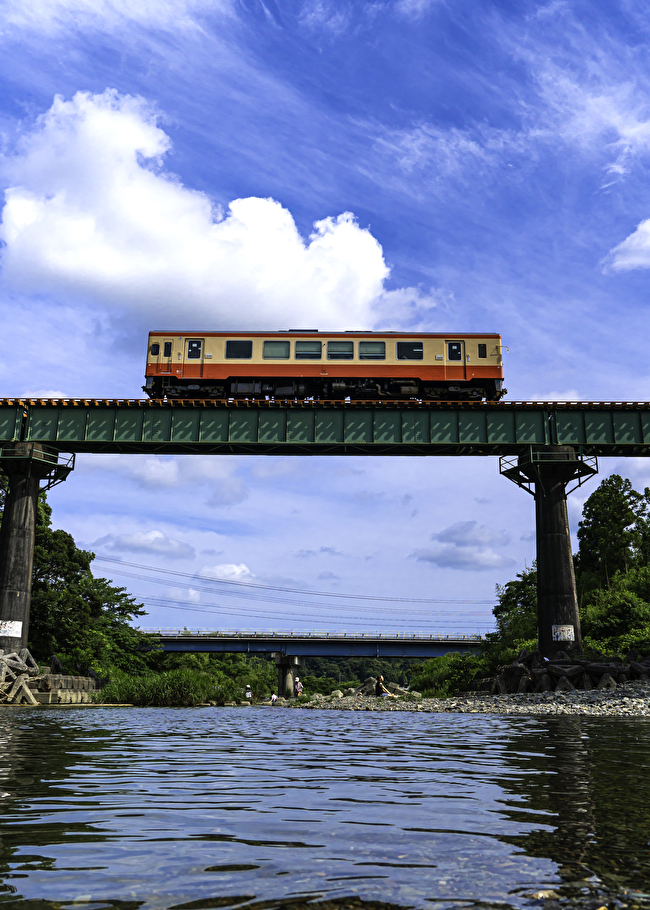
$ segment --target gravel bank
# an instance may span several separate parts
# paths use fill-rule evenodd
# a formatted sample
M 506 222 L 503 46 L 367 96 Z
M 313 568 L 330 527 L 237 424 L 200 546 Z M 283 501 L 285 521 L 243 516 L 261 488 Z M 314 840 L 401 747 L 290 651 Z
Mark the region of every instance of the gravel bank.
M 333 697 L 313 696 L 309 703 L 288 705 L 296 710 L 334 710 L 433 713 L 457 713 L 535 715 L 569 715 L 650 717 L 650 682 L 637 681 L 622 685 L 613 691 L 576 691 L 568 693 L 544 693 L 536 694 L 459 696 L 445 699 L 423 698 L 418 700 L 359 697 Z

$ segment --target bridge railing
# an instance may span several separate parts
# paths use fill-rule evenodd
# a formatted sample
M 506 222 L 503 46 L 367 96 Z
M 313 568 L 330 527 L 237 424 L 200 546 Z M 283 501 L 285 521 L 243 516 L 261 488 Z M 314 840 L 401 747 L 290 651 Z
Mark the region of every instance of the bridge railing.
M 294 639 L 308 639 L 385 640 L 450 641 L 474 641 L 479 642 L 486 639 L 483 633 L 441 633 L 369 631 L 360 632 L 319 630 L 304 631 L 250 630 L 215 630 L 206 628 L 198 629 L 181 628 L 183 629 L 140 628 L 141 632 L 167 638 L 208 637 L 213 638 L 246 639 L 275 639 L 279 640 Z

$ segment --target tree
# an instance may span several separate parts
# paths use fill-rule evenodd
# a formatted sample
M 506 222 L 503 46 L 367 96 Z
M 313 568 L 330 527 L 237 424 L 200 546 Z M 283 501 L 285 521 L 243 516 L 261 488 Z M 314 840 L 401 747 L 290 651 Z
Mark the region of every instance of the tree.
M 518 643 L 537 638 L 537 574 L 534 562 L 532 567 L 517 574 L 515 580 L 496 586 L 498 602 L 493 609 L 497 627 L 496 633 L 492 633 L 493 638 L 510 647 L 516 647 Z
M 37 661 L 47 661 L 54 654 L 62 661 L 65 669 L 72 673 L 79 672 L 90 666 L 100 671 L 112 666 L 134 669 L 146 668 L 146 658 L 140 647 L 149 639 L 130 625 L 130 619 L 146 614 L 144 608 L 128 595 L 125 589 L 113 586 L 107 579 L 94 577 L 90 568 L 95 554 L 78 548 L 70 534 L 51 528 L 51 509 L 43 491 L 39 496 L 37 517 L 30 619 L 29 647 Z M 6 480 L 0 478 L 0 493 L 6 491 Z M 3 494 L 0 498 L 0 518 L 4 499 Z
M 604 480 L 586 502 L 583 508 L 583 517 L 578 530 L 579 550 L 575 560 L 576 576 L 581 594 L 593 589 L 607 587 L 617 571 L 627 572 L 636 561 L 641 549 L 649 549 L 650 539 L 647 522 L 649 500 L 647 496 L 634 490 L 630 481 L 614 474 Z

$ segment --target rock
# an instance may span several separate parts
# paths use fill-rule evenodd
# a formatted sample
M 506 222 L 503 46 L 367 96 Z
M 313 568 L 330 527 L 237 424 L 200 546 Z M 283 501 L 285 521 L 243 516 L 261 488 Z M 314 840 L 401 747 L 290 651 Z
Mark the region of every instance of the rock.
M 375 694 L 375 688 L 377 680 L 373 677 L 368 677 L 365 681 L 361 686 L 357 687 L 354 691 L 354 696 L 358 695 L 369 696 Z
M 315 693 L 310 697 L 310 701 L 315 702 L 323 701 L 325 700 L 325 696 L 323 694 L 319 693 Z
M 617 684 L 610 673 L 605 673 L 598 684 L 597 689 L 609 691 L 617 689 Z
M 332 691 L 331 696 L 331 697 L 336 698 L 341 698 L 343 697 L 343 693 L 341 690 L 337 689 Z
M 534 693 L 540 693 L 549 692 L 553 691 L 553 686 L 551 678 L 548 674 L 544 673 L 540 678 L 537 683 L 534 689 Z
M 414 690 L 409 692 L 409 694 L 413 697 L 417 699 L 421 699 L 423 695 L 419 692 Z
M 555 690 L 556 693 L 561 692 L 568 692 L 575 691 L 575 687 L 568 677 L 564 676 L 558 680 Z
M 516 659 L 516 663 L 527 663 L 530 658 L 529 652 L 524 648 L 519 654 Z
M 520 678 L 517 688 L 517 694 L 523 694 L 530 691 L 534 688 L 533 676 L 525 675 Z
M 504 672 L 498 676 L 496 680 L 497 686 L 497 690 L 498 694 L 502 695 L 506 695 L 509 693 L 508 682 Z
M 593 686 L 592 685 L 590 675 L 584 670 L 582 674 L 576 682 L 576 688 L 579 688 L 588 691 L 592 690 Z
M 536 649 L 536 650 L 531 653 L 529 657 L 529 666 L 533 669 L 540 669 L 544 667 L 544 659 L 540 651 Z
M 409 694 L 407 690 L 401 687 L 394 683 L 388 682 L 390 683 L 385 683 L 385 687 L 393 694 L 401 696 Z
M 346 697 L 355 696 L 357 691 L 353 688 L 347 688 L 343 694 L 345 698 Z

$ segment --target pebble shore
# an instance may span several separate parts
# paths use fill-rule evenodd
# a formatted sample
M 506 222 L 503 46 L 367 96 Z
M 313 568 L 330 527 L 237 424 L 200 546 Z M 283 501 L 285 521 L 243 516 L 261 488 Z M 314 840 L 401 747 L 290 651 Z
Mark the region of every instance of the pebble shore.
M 438 713 L 506 714 L 515 715 L 571 715 L 596 716 L 650 717 L 650 681 L 635 681 L 619 686 L 613 691 L 592 690 L 588 691 L 577 690 L 569 693 L 551 693 L 507 695 L 461 695 L 443 699 L 429 698 L 410 699 L 406 697 L 378 699 L 358 696 L 336 697 L 313 696 L 308 703 L 289 703 L 290 708 L 302 710 L 331 710 Z

